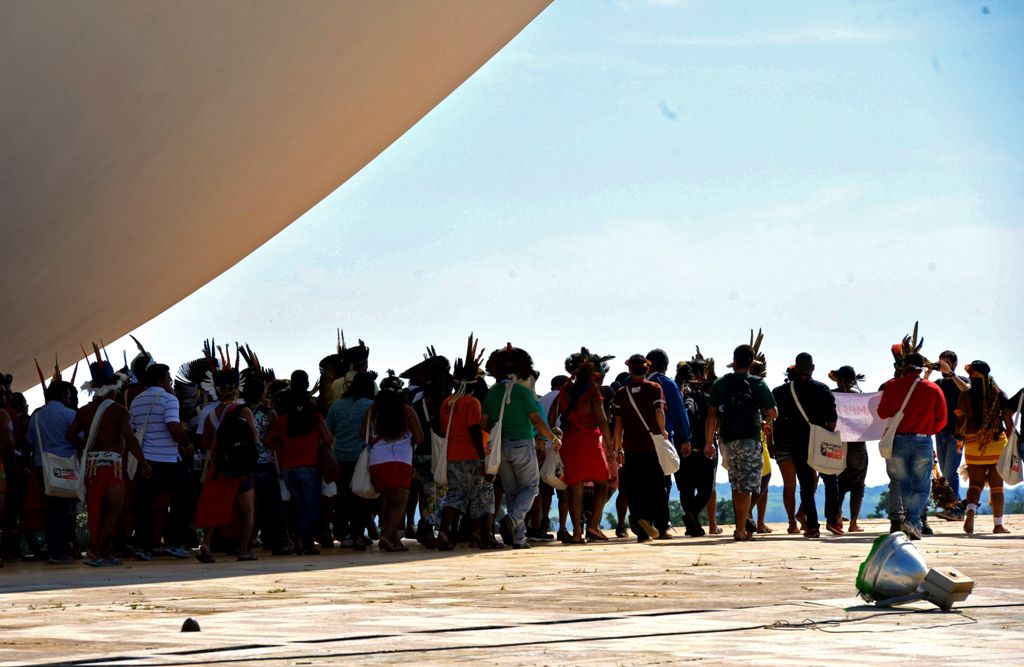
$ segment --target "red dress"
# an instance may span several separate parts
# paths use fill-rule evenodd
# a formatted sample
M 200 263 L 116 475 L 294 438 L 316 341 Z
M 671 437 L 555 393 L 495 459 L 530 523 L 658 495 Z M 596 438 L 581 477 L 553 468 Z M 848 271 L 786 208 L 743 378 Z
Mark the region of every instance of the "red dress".
M 572 486 L 588 481 L 605 482 L 609 481 L 609 472 L 597 418 L 591 409 L 593 400 L 603 401 L 598 385 L 594 385 L 585 392 L 571 412 L 564 413 L 569 403 L 569 396 L 564 392 L 559 396 L 560 406 L 565 415 L 562 426 L 564 433 L 560 453 L 565 469 L 564 480 L 566 484 Z

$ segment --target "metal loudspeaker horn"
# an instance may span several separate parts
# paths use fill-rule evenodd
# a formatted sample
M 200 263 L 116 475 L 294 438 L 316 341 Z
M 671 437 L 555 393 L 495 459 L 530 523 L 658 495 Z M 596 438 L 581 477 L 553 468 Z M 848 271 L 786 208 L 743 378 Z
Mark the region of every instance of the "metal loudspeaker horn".
M 859 595 L 864 599 L 879 606 L 890 606 L 925 600 L 946 611 L 952 607 L 953 603 L 965 600 L 973 590 L 974 581 L 952 568 L 928 569 L 919 552 L 902 532 L 879 537 L 874 543 L 867 559 L 861 564 L 856 584 Z

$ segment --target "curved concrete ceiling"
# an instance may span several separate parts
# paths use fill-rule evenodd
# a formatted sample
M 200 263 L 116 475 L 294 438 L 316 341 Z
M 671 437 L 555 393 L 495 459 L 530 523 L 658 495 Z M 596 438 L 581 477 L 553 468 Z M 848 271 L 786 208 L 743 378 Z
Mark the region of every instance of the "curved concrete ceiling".
M 81 0 L 72 3 L 45 0 L 0 3 L 0 279 L 0 319 L 3 323 L 0 370 L 14 374 L 17 388 L 36 385 L 33 356 L 49 369 L 56 351 L 66 366 L 80 358 L 79 341 L 114 340 L 162 312 L 244 258 L 353 175 L 439 103 L 540 13 L 550 0 L 381 2 L 318 1 L 252 2 Z

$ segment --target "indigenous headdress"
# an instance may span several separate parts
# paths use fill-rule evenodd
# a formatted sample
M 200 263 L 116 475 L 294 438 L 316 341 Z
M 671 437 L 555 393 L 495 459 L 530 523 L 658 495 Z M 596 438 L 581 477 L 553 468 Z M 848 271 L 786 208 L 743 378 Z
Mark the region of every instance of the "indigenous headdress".
M 321 375 L 327 375 L 335 379 L 337 379 L 345 376 L 349 369 L 348 364 L 344 357 L 345 347 L 342 329 L 336 329 L 337 335 L 336 351 L 320 360 L 319 367 Z
M 566 371 L 571 375 L 578 376 L 585 373 L 590 377 L 607 375 L 609 368 L 607 361 L 615 358 L 614 355 L 599 356 L 591 352 L 585 347 L 581 347 L 579 353 L 574 353 L 566 358 L 564 366 Z
M 54 370 L 50 380 L 50 384 L 63 382 L 63 379 L 58 356 L 55 354 Z M 47 383 L 45 379 L 44 374 L 39 364 L 38 359 L 34 359 L 38 375 L 44 392 L 47 388 Z M 77 390 L 74 385 L 77 374 L 78 366 L 76 362 L 71 380 L 68 384 L 71 392 L 75 393 Z
M 115 372 L 109 360 L 101 359 L 99 347 L 94 342 L 92 345 L 96 361 L 89 363 L 90 380 L 82 384 L 81 389 L 92 396 L 103 398 L 119 392 L 129 381 L 129 377 L 123 373 Z M 89 357 L 87 353 L 84 357 L 88 363 Z
M 699 346 L 696 346 L 696 354 L 688 361 L 682 361 L 677 364 L 677 371 L 675 379 L 677 383 L 684 383 L 692 381 L 695 377 L 703 377 L 706 382 L 714 382 L 717 378 L 714 366 L 715 362 L 713 357 L 705 358 L 701 352 Z
M 503 380 L 514 376 L 518 378 L 526 378 L 534 372 L 532 358 L 528 352 L 520 348 L 514 347 L 509 341 L 505 347 L 494 351 L 489 356 L 485 366 L 486 373 L 497 379 Z
M 265 384 L 275 379 L 275 374 L 272 368 L 264 367 L 257 356 L 251 349 L 249 345 L 240 346 L 236 343 L 237 352 L 246 364 L 246 368 L 239 370 L 240 380 L 242 386 L 251 381 L 256 381 Z
M 846 365 L 835 370 L 829 371 L 828 376 L 833 382 L 839 383 L 840 379 L 850 382 L 855 386 L 860 382 L 865 380 L 865 375 L 856 373 L 856 372 L 852 366 Z
M 750 331 L 750 345 L 753 349 L 754 353 L 754 359 L 749 372 L 763 378 L 767 377 L 767 368 L 766 359 L 764 353 L 760 351 L 760 347 L 763 340 L 763 332 L 759 327 L 756 338 L 752 329 Z M 726 366 L 733 369 L 734 365 L 731 363 Z
M 383 378 L 380 383 L 380 391 L 391 391 L 400 392 L 404 389 L 404 384 L 401 378 L 396 375 L 394 369 L 388 369 L 386 377 Z
M 456 359 L 454 366 L 453 379 L 462 386 L 460 390 L 464 389 L 465 385 L 475 383 L 482 375 L 481 363 L 484 350 L 478 350 L 478 341 L 471 332 L 469 336 L 465 357 Z
M 904 336 L 902 341 L 891 346 L 891 352 L 894 358 L 894 366 L 898 367 L 902 366 L 907 356 L 911 354 L 919 354 L 924 344 L 924 339 L 918 336 L 919 322 L 915 321 L 912 334 Z M 927 359 L 923 361 L 927 364 Z
M 133 382 L 140 382 L 145 370 L 156 363 L 153 355 L 147 352 L 139 340 L 132 335 L 129 336 L 136 344 L 139 352 L 131 362 L 129 368 L 133 376 Z
M 370 349 L 366 345 L 362 339 L 358 339 L 358 345 L 346 348 L 344 342 L 343 330 L 340 334 L 342 342 L 342 347 L 340 352 L 346 364 L 350 367 L 358 364 L 367 362 L 369 357 Z
M 216 392 L 219 393 L 226 391 L 231 391 L 238 388 L 240 384 L 240 378 L 238 368 L 239 356 L 239 347 L 236 341 L 236 354 L 234 367 L 231 363 L 230 350 L 226 350 L 220 346 L 215 346 L 220 357 L 221 365 L 219 369 L 212 365 L 211 366 L 212 381 Z
M 400 377 L 410 381 L 410 383 L 422 388 L 447 380 L 450 376 L 451 364 L 447 358 L 437 354 L 434 346 L 428 346 L 421 362 L 401 373 Z

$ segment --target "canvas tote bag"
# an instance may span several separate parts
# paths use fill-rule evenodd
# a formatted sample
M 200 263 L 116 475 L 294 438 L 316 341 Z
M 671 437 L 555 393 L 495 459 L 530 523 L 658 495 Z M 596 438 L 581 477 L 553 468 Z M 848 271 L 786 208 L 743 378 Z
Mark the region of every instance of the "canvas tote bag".
M 840 473 L 846 468 L 847 444 L 841 441 L 841 437 L 839 433 L 811 423 L 796 394 L 795 383 L 791 382 L 790 387 L 792 396 L 797 407 L 802 416 L 809 426 L 808 451 L 807 460 L 809 465 L 821 474 L 835 475 Z
M 350 486 L 353 493 L 362 498 L 370 500 L 377 498 L 380 494 L 373 485 L 369 470 L 370 450 L 370 422 L 371 412 L 367 413 L 366 433 L 365 438 L 367 445 L 361 452 L 356 462 Z
M 892 458 L 893 452 L 893 444 L 897 429 L 904 415 L 904 411 L 909 402 L 912 394 L 917 385 L 921 381 L 919 376 L 914 381 L 909 389 L 901 407 L 897 413 L 887 420 L 885 430 L 879 444 L 879 450 L 884 459 Z
M 488 453 L 486 461 L 486 473 L 492 475 L 496 475 L 500 467 L 501 459 L 502 429 L 505 409 L 510 400 L 510 395 L 514 384 L 514 380 L 510 380 L 506 384 L 497 422 L 491 428 L 489 434 L 489 442 L 490 450 Z
M 1021 483 L 1024 479 L 1024 470 L 1018 446 L 1019 437 L 1015 417 L 1010 436 L 997 464 L 997 471 L 1007 485 L 1013 485 Z M 1022 392 L 1021 398 L 1018 403 L 1015 415 L 1020 413 L 1024 405 L 1024 392 Z
M 633 408 L 644 427 L 650 434 L 653 441 L 660 465 L 665 475 L 671 475 L 678 471 L 680 464 L 680 460 L 679 455 L 672 442 L 661 433 L 652 433 L 636 404 L 631 391 L 627 388 L 627 395 Z

